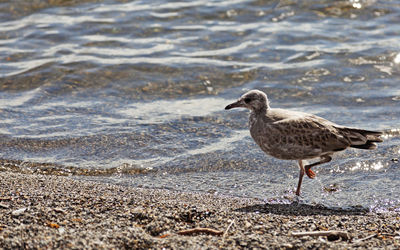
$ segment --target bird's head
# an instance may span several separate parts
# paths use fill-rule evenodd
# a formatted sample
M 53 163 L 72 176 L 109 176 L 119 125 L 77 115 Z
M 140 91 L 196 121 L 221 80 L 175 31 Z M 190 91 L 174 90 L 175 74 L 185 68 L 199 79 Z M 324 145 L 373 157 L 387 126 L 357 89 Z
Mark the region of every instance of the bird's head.
M 252 111 L 256 112 L 269 109 L 269 102 L 267 96 L 264 92 L 257 90 L 251 90 L 249 91 L 243 95 L 235 102 L 226 106 L 225 109 L 228 110 L 234 108 L 241 107 L 250 109 Z

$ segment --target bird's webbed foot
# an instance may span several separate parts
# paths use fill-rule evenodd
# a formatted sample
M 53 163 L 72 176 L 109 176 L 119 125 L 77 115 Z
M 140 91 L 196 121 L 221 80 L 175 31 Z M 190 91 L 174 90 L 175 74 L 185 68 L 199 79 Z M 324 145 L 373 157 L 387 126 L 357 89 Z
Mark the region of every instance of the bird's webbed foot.
M 308 168 L 306 165 L 305 170 L 305 172 L 309 178 L 314 179 L 316 176 L 315 172 L 311 170 L 311 167 Z

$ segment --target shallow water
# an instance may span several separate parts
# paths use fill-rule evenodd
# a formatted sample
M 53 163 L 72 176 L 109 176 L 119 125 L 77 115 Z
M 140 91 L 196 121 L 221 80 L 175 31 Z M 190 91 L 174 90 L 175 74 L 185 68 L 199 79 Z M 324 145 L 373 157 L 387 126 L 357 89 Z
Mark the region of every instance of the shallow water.
M 362 206 L 378 211 L 400 211 L 400 162 L 399 118 L 400 114 L 400 1 L 308 1 L 302 4 L 291 1 L 151 1 L 37 1 L 5 1 L 0 4 L 0 54 L 2 61 L 0 68 L 0 154 L 3 171 L 70 175 L 81 178 L 137 186 L 262 198 L 269 202 L 289 202 L 294 199 L 293 191 L 297 182 L 298 170 L 295 162 L 277 160 L 265 155 L 250 138 L 247 128 L 248 112 L 244 110 L 226 111 L 222 109 L 249 89 L 257 88 L 267 92 L 272 106 L 310 112 L 327 118 L 340 124 L 387 131 L 386 140 L 376 151 L 350 150 L 337 154 L 331 163 L 316 167 L 317 179 L 304 181 L 301 202 L 343 207 Z

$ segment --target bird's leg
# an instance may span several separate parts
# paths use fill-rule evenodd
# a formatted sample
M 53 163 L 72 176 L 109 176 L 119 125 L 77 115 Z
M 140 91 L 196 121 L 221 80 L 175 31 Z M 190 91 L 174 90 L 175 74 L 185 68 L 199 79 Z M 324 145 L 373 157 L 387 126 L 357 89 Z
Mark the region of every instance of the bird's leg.
M 309 178 L 314 179 L 316 175 L 311 169 L 311 167 L 321 164 L 326 163 L 332 160 L 332 157 L 328 155 L 323 155 L 322 157 L 321 155 L 321 160 L 317 162 L 307 165 L 303 168 L 305 168 L 305 172 Z
M 299 177 L 298 186 L 296 191 L 296 195 L 299 196 L 300 194 L 300 190 L 302 182 L 302 181 L 304 174 L 305 170 L 303 165 L 302 160 L 299 160 L 298 162 L 300 170 Z

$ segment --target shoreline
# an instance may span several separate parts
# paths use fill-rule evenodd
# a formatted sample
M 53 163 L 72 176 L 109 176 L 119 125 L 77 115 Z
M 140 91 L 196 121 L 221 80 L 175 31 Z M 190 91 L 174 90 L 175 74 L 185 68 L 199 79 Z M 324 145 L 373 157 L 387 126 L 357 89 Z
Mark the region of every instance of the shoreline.
M 5 172 L 0 172 L 0 209 L 2 216 L 0 223 L 0 244 L 4 249 L 19 248 L 141 248 L 169 248 L 178 249 L 201 248 L 300 248 L 320 248 L 347 249 L 352 247 L 373 248 L 371 247 L 400 248 L 400 213 L 374 213 L 355 208 L 351 210 L 331 209 L 319 205 L 289 204 L 267 204 L 260 199 L 219 196 L 210 194 L 186 193 L 166 190 L 144 189 L 78 180 L 63 176 L 36 175 Z M 328 236 L 298 236 L 293 234 L 299 232 L 324 232 L 333 230 L 347 233 L 348 237 L 334 235 Z M 196 228 L 205 228 L 205 230 L 189 231 Z

